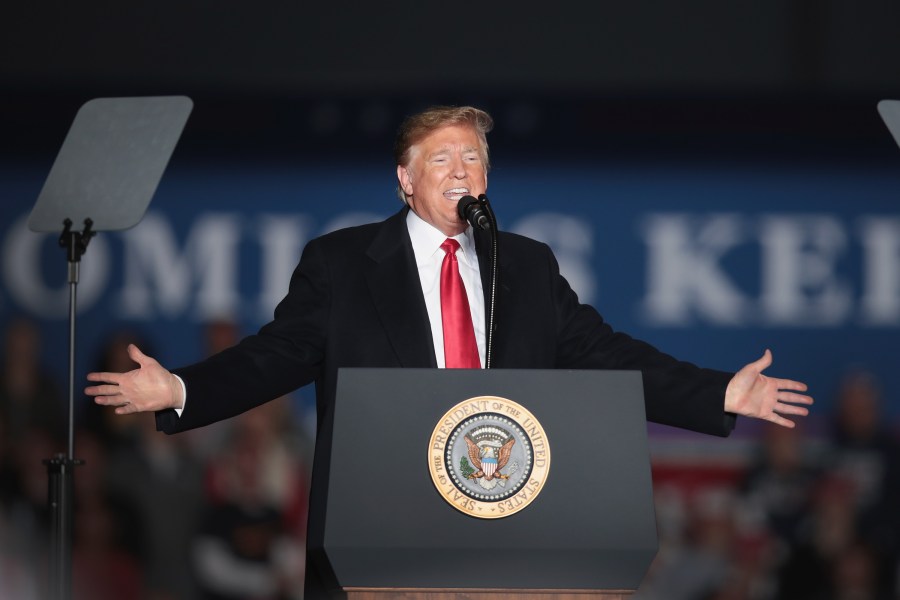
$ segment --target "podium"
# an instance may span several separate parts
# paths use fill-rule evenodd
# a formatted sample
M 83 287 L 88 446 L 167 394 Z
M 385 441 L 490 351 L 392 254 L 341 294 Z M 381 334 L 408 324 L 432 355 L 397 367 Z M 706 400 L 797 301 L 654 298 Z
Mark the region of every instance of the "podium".
M 621 600 L 634 594 L 658 549 L 641 374 L 625 371 L 386 369 L 343 369 L 339 372 L 336 401 L 330 414 L 324 414 L 316 452 L 310 510 L 308 575 L 320 580 L 331 597 L 358 600 L 414 599 L 418 600 L 526 598 L 532 600 Z

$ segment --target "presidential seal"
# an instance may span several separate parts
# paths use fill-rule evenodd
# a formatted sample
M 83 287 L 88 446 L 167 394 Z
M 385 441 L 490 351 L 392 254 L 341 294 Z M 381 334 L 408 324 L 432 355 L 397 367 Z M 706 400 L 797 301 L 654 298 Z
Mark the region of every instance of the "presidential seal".
M 434 429 L 429 446 L 429 468 L 433 482 L 443 498 L 456 509 L 475 517 L 489 519 L 506 517 L 527 507 L 539 494 L 546 482 L 550 463 L 550 450 L 543 427 L 529 411 L 517 403 L 508 399 L 494 396 L 480 396 L 460 402 L 445 414 Z

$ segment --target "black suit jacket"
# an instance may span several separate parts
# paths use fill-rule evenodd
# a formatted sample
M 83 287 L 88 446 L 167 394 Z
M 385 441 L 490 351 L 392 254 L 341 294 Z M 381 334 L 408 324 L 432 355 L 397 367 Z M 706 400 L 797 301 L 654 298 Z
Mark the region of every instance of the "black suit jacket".
M 180 419 L 172 410 L 157 413 L 157 427 L 171 434 L 225 419 L 312 382 L 316 383 L 318 428 L 316 462 L 329 463 L 332 413 L 338 367 L 435 368 L 436 360 L 429 321 L 405 219 L 408 208 L 383 222 L 338 231 L 309 242 L 294 273 L 287 296 L 277 307 L 273 321 L 237 345 L 198 364 L 174 371 L 184 379 L 188 395 L 186 407 Z M 647 416 L 649 420 L 716 435 L 728 435 L 735 418 L 723 412 L 724 390 L 732 374 L 703 369 L 677 360 L 640 341 L 612 330 L 592 307 L 581 304 L 559 271 L 557 263 L 547 245 L 516 235 L 502 232 L 499 238 L 499 287 L 496 300 L 493 363 L 494 368 L 636 369 L 643 372 Z M 328 597 L 324 591 L 337 585 L 320 553 L 327 472 L 317 468 L 313 474 L 308 535 L 307 599 Z M 485 293 L 489 294 L 489 240 L 478 231 L 476 241 Z
M 337 369 L 343 367 L 436 368 L 436 362 L 429 322 L 405 218 L 407 208 L 383 222 L 336 231 L 308 243 L 293 275 L 288 294 L 276 309 L 274 320 L 236 346 L 197 364 L 174 371 L 184 379 L 188 393 L 187 407 L 180 418 L 171 410 L 157 413 L 157 427 L 171 434 L 228 418 L 315 381 L 319 424 L 328 416 L 336 388 Z M 500 233 L 499 284 L 496 301 L 493 364 L 497 368 L 634 369 L 643 371 L 647 414 L 650 421 L 717 435 L 728 435 L 735 420 L 723 411 L 724 389 L 732 374 L 704 369 L 680 361 L 622 333 L 613 331 L 594 308 L 581 304 L 559 271 L 554 255 L 546 245 L 515 234 Z M 476 242 L 486 295 L 488 291 L 488 239 L 478 231 Z

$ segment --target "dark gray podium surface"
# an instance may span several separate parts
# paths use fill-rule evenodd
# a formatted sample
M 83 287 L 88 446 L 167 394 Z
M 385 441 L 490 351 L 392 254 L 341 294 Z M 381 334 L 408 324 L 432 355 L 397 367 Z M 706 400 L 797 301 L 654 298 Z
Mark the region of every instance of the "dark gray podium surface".
M 317 560 L 325 560 L 341 587 L 436 588 L 637 589 L 658 548 L 640 373 L 623 371 L 351 369 L 340 371 L 329 465 L 316 463 L 315 469 L 328 469 L 325 504 L 313 508 L 312 519 L 322 519 L 321 539 L 311 536 L 311 547 Z M 551 463 L 544 487 L 532 504 L 515 514 L 499 519 L 481 519 L 459 512 L 438 493 L 429 474 L 429 442 L 436 425 L 451 407 L 475 396 L 501 396 L 525 406 L 543 426 L 551 451 Z

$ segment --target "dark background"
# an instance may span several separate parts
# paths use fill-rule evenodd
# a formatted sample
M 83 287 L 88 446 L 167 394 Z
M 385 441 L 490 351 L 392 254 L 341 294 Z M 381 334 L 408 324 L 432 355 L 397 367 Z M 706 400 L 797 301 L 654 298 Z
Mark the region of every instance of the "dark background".
M 93 96 L 187 94 L 199 104 L 184 140 L 185 150 L 229 152 L 254 156 L 267 152 L 315 154 L 330 150 L 363 152 L 385 147 L 401 115 L 431 102 L 466 102 L 492 109 L 500 121 L 492 144 L 540 153 L 611 151 L 638 144 L 642 149 L 771 150 L 815 146 L 841 153 L 888 151 L 889 141 L 873 109 L 877 99 L 899 95 L 900 5 L 887 0 L 834 1 L 770 0 L 741 4 L 714 2 L 497 2 L 474 6 L 421 3 L 286 2 L 246 3 L 234 1 L 160 2 L 6 3 L 0 22 L 0 85 L 5 153 L 42 152 L 54 149 L 80 103 Z

